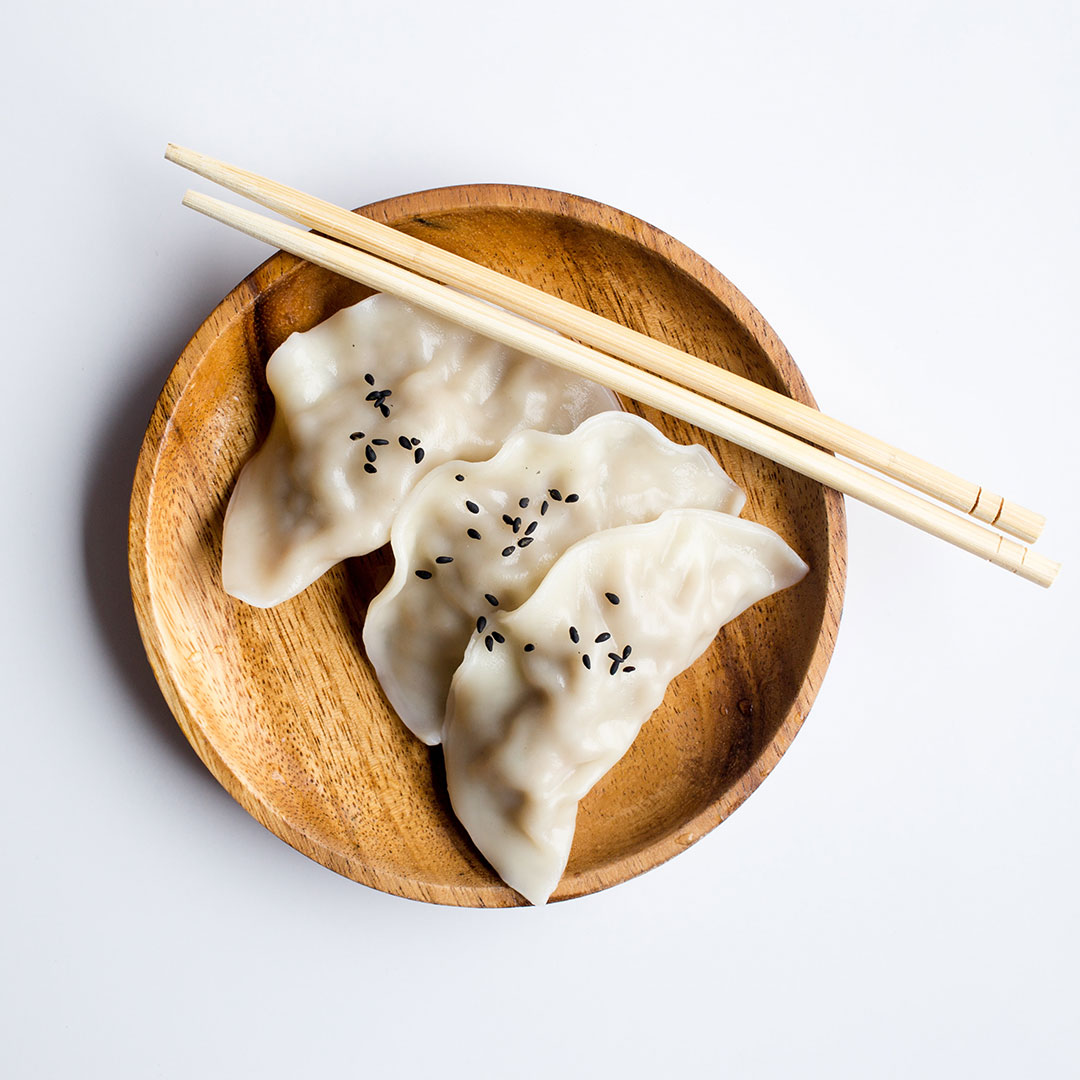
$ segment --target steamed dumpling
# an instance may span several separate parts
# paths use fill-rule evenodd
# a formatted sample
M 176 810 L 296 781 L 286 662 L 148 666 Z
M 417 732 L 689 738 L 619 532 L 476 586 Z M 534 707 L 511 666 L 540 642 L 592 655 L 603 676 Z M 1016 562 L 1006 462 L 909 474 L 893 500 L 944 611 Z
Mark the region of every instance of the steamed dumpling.
M 545 903 L 563 873 L 572 844 L 578 802 L 627 750 L 643 724 L 662 701 L 668 683 L 705 651 L 721 626 L 759 600 L 802 579 L 807 565 L 774 533 L 760 525 L 713 511 L 671 509 L 654 521 L 598 532 L 569 549 L 553 566 L 531 597 L 515 611 L 495 614 L 488 627 L 500 636 L 491 651 L 474 636 L 452 681 L 443 734 L 447 781 L 453 809 L 476 845 L 504 880 L 534 904 Z
M 391 296 L 380 293 L 337 313 L 307 332 L 292 334 L 271 356 L 265 373 L 277 406 L 268 440 L 241 471 L 225 518 L 222 570 L 224 588 L 230 595 L 265 608 L 294 596 L 340 560 L 372 551 L 386 542 L 399 505 L 419 479 L 450 458 L 477 461 L 491 456 L 511 433 L 530 427 L 565 433 L 594 413 L 619 407 L 616 398 L 604 388 L 508 348 Z
M 385 694 L 403 722 L 427 744 L 439 743 L 450 682 L 472 634 L 491 648 L 498 614 L 524 602 L 565 549 L 592 533 L 616 526 L 651 520 L 673 507 L 696 507 L 738 514 L 745 496 L 703 447 L 675 445 L 643 418 L 611 411 L 588 419 L 570 435 L 555 435 L 526 430 L 512 437 L 495 457 L 477 464 L 448 463 L 428 476 L 404 503 L 390 535 L 396 564 L 393 578 L 369 607 L 363 634 L 365 647 Z

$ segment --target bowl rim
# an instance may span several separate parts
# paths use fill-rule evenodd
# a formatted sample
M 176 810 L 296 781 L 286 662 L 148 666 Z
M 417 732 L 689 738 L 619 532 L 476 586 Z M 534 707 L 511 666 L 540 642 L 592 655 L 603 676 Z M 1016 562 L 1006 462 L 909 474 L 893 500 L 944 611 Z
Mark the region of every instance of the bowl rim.
M 159 459 L 169 434 L 169 420 L 200 363 L 226 328 L 251 308 L 263 293 L 299 268 L 303 261 L 279 250 L 253 270 L 218 303 L 187 344 L 170 373 L 150 418 L 137 461 L 129 518 L 128 557 L 132 596 L 140 634 L 160 689 L 182 731 L 201 760 L 232 797 L 261 824 L 307 857 L 359 883 L 409 899 L 459 906 L 490 907 L 520 906 L 526 902 L 504 884 L 455 886 L 410 877 L 378 867 L 346 860 L 297 828 L 227 766 L 187 706 L 160 635 L 150 583 L 152 554 L 148 540 L 152 492 Z M 408 218 L 423 225 L 433 216 L 483 208 L 566 216 L 639 244 L 695 280 L 727 308 L 780 374 L 792 397 L 815 408 L 817 404 L 791 355 L 763 316 L 729 279 L 698 254 L 657 227 L 629 213 L 588 198 L 551 189 L 509 184 L 467 184 L 427 189 L 382 199 L 356 211 L 380 221 L 403 224 Z M 797 694 L 774 734 L 740 778 L 690 820 L 642 848 L 562 883 L 551 901 L 555 902 L 601 891 L 660 865 L 696 842 L 727 818 L 758 788 L 790 746 L 814 703 L 833 651 L 843 607 L 847 556 L 846 516 L 842 495 L 823 487 L 828 558 L 821 626 Z

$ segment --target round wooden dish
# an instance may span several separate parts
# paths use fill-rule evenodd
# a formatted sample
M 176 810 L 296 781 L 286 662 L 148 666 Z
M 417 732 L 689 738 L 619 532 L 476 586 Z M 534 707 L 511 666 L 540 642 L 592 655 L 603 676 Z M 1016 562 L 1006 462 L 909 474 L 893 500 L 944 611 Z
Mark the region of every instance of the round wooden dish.
M 411 737 L 388 708 L 361 647 L 361 631 L 367 604 L 389 577 L 389 549 L 340 565 L 295 599 L 272 610 L 253 609 L 223 594 L 219 571 L 222 520 L 235 476 L 267 431 L 273 405 L 262 375 L 267 358 L 291 332 L 307 329 L 369 290 L 279 252 L 230 292 L 180 356 L 153 414 L 139 460 L 132 499 L 129 560 L 135 607 L 146 648 L 165 697 L 195 751 L 235 799 L 258 820 L 302 853 L 359 882 L 409 898 L 454 905 L 509 906 L 525 903 L 485 863 L 451 815 L 439 756 Z M 604 889 L 666 861 L 717 825 L 754 790 L 789 746 L 811 706 L 832 651 L 842 603 L 846 547 L 842 501 L 835 492 L 663 414 L 625 402 L 677 441 L 705 443 L 749 497 L 744 514 L 777 530 L 811 565 L 802 583 L 756 606 L 722 631 L 711 649 L 675 682 L 629 752 L 582 802 L 569 866 L 553 900 Z M 363 213 L 570 300 L 811 404 L 811 395 L 786 350 L 758 312 L 722 275 L 677 241 L 630 215 L 581 198 L 533 188 L 479 185 L 420 192 L 374 204 Z

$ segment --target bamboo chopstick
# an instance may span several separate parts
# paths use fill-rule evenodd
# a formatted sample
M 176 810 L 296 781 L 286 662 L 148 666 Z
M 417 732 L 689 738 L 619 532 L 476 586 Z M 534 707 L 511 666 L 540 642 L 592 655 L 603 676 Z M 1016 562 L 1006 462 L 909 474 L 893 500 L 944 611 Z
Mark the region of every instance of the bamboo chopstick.
M 985 528 L 787 434 L 690 391 L 489 304 L 422 277 L 406 269 L 337 242 L 189 190 L 183 204 L 265 242 L 365 285 L 397 296 L 498 341 L 603 384 L 638 401 L 659 408 L 836 489 L 1047 588 L 1057 575 L 1059 564 Z
M 961 511 L 1027 542 L 1038 539 L 1046 518 L 982 487 L 767 388 L 530 286 L 328 202 L 186 148 L 168 144 L 165 158 L 302 224 L 489 301 L 690 388 L 896 479 Z

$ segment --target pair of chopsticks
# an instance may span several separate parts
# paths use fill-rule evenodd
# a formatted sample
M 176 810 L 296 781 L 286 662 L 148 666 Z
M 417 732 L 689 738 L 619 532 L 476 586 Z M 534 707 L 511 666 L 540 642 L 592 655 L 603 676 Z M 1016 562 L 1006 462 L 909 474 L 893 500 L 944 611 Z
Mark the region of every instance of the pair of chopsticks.
M 789 398 L 567 302 L 333 204 L 171 143 L 165 158 L 326 236 L 317 235 L 189 190 L 183 204 L 265 242 L 370 287 L 397 296 L 505 344 L 603 384 L 621 394 L 676 416 L 874 507 L 1047 588 L 1052 583 L 1061 565 L 1000 534 L 997 529 L 1029 542 L 1036 541 L 1046 519 L 1036 513 Z M 964 517 L 826 451 L 857 461 L 964 513 Z

